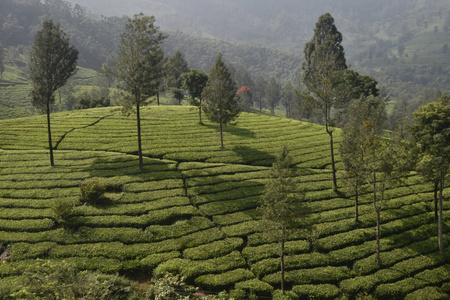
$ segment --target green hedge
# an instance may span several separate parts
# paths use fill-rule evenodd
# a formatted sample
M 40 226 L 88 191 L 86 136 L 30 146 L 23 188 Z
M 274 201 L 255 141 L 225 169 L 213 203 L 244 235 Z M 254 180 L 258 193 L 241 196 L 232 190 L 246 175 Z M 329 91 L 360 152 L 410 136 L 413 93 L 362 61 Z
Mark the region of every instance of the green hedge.
M 424 287 L 429 284 L 425 281 L 420 280 L 413 278 L 406 278 L 406 279 L 392 283 L 381 284 L 376 287 L 374 295 L 379 299 L 403 299 L 408 294 L 416 290 Z
M 243 239 L 239 238 L 229 238 L 217 241 L 191 248 L 185 249 L 183 255 L 186 259 L 193 260 L 203 260 L 212 258 L 216 258 L 220 256 L 226 255 L 232 251 L 242 247 L 243 243 L 244 243 Z
M 197 205 L 201 205 L 204 204 L 224 201 L 237 200 L 244 198 L 248 198 L 254 196 L 262 195 L 264 191 L 264 186 L 260 186 L 246 187 L 242 187 L 230 190 L 214 193 L 195 196 L 192 197 L 193 202 Z
M 162 240 L 170 238 L 175 238 L 198 231 L 210 228 L 215 225 L 208 219 L 204 217 L 195 216 L 188 220 L 183 220 L 179 221 L 172 225 L 153 225 L 146 228 L 147 232 L 149 232 L 154 236 L 155 240 Z
M 443 292 L 437 288 L 435 287 L 427 287 L 420 289 L 406 295 L 404 299 L 405 300 L 446 300 L 450 299 L 448 294 Z
M 327 254 L 315 253 L 306 253 L 308 254 L 293 255 L 289 255 L 285 256 L 285 270 L 300 269 L 312 268 L 317 267 L 326 266 L 330 264 L 331 262 Z M 251 270 L 258 276 L 262 276 L 276 272 L 280 269 L 280 258 L 271 258 L 267 259 L 263 259 L 256 262 L 251 266 Z
M 57 244 L 53 242 L 43 242 L 39 243 L 32 244 L 28 243 L 15 243 L 11 245 L 11 250 L 10 254 L 12 261 L 16 261 L 29 259 L 40 258 L 47 256 L 50 250 L 57 246 Z
M 53 220 L 48 218 L 42 219 L 30 219 L 14 220 L 10 220 L 0 219 L 0 230 L 6 231 L 23 232 L 33 232 L 40 231 L 49 230 L 53 228 L 54 224 Z
M 319 284 L 317 285 L 297 285 L 292 288 L 293 292 L 298 295 L 299 299 L 336 299 L 340 293 L 340 289 L 336 286 L 331 284 Z
M 364 228 L 362 229 L 357 229 L 345 232 L 322 238 L 317 241 L 315 245 L 317 250 L 321 252 L 326 252 L 340 248 L 348 246 L 360 244 L 368 240 L 371 240 L 375 238 L 375 228 Z
M 415 275 L 414 278 L 425 281 L 434 285 L 438 285 L 442 283 L 450 283 L 450 267 L 447 263 L 447 265 L 441 266 L 433 269 L 429 269 L 421 272 Z M 447 261 L 449 261 L 448 258 Z
M 339 285 L 341 292 L 345 295 L 350 298 L 354 298 L 357 294 L 361 293 L 365 293 L 369 294 L 376 285 L 379 280 L 373 275 L 368 275 L 366 276 L 361 276 L 353 278 L 347 279 L 342 280 Z
M 149 255 L 144 258 L 140 260 L 140 264 L 142 271 L 151 274 L 156 267 L 160 264 L 164 262 L 172 259 L 181 257 L 181 255 L 179 251 L 171 251 L 173 252 L 158 253 Z
M 209 216 L 219 215 L 232 213 L 255 208 L 262 204 L 262 200 L 260 196 L 253 196 L 255 197 L 244 198 L 232 200 L 212 202 L 213 203 L 207 203 L 199 206 L 199 209 L 205 214 Z
M 250 271 L 246 269 L 236 269 L 220 274 L 212 274 L 204 275 L 200 276 L 195 279 L 195 284 L 203 288 L 213 291 L 219 291 L 233 287 L 234 284 L 238 282 L 248 280 L 254 278 L 254 274 Z
M 261 182 L 261 180 L 246 180 L 244 181 L 234 181 L 222 182 L 214 184 L 193 186 L 188 190 L 190 195 L 206 195 L 222 193 L 226 193 L 230 192 L 234 190 L 245 189 L 264 189 L 264 182 Z
M 166 273 L 170 273 L 179 274 L 185 277 L 189 280 L 194 278 L 200 275 L 209 274 L 222 273 L 234 269 L 244 267 L 246 263 L 238 251 L 234 251 L 227 255 L 212 259 L 200 261 L 193 261 L 177 258 L 161 263 L 154 271 L 154 275 L 158 277 Z
M 74 209 L 73 215 L 80 216 L 91 216 L 114 215 L 125 215 L 136 216 L 146 214 L 151 211 L 155 210 L 159 210 L 172 207 L 181 206 L 189 206 L 189 199 L 186 197 L 172 197 L 170 198 L 166 198 L 150 201 L 141 202 L 128 204 L 122 204 L 118 203 L 105 207 L 98 208 L 91 206 L 79 206 Z
M 213 216 L 213 221 L 219 225 L 222 226 L 232 225 L 235 224 L 253 220 L 257 218 L 259 218 L 260 214 L 256 209 L 249 209 L 251 210 L 241 211 L 239 212 L 222 215 L 217 215 Z
M 222 231 L 228 236 L 230 237 L 241 236 L 246 236 L 252 233 L 257 232 L 262 230 L 260 221 L 256 220 L 251 220 L 244 222 L 240 223 L 222 227 Z
M 436 251 L 438 247 L 437 237 L 432 237 L 432 238 L 422 241 L 411 244 L 406 247 L 402 248 L 395 249 L 390 251 L 380 253 L 380 258 L 381 262 L 384 267 L 390 266 L 403 260 L 411 258 L 416 256 L 420 254 L 425 254 Z M 356 261 L 353 266 L 353 270 L 359 274 L 364 275 L 372 273 L 379 268 L 375 260 L 375 254 L 374 254 L 363 259 Z
M 260 280 L 255 278 L 256 279 L 252 279 L 236 283 L 235 286 L 236 289 L 244 290 L 248 294 L 254 294 L 258 296 L 270 296 L 274 289 L 271 285 Z
M 293 270 L 285 272 L 285 279 L 286 283 L 291 283 L 295 285 L 303 284 L 322 283 L 338 283 L 343 280 L 347 279 L 351 276 L 350 271 L 347 267 L 334 267 L 328 266 L 326 267 L 319 267 L 311 269 L 303 269 Z M 280 272 L 272 274 L 263 277 L 263 281 L 273 285 L 280 284 Z

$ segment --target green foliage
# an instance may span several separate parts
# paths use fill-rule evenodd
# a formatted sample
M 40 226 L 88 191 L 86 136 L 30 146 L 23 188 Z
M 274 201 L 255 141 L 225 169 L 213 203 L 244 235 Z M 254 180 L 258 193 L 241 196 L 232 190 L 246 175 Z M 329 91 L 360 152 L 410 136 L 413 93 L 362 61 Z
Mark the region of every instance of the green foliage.
M 108 200 L 105 196 L 106 188 L 106 184 L 98 181 L 87 181 L 89 182 L 82 183 L 80 186 L 80 201 L 83 203 L 94 205 L 100 205 L 105 204 Z
M 434 287 L 424 287 L 406 295 L 404 299 L 407 300 L 419 299 L 436 300 L 443 300 L 448 299 L 448 294 L 441 291 L 438 288 Z
M 69 40 L 61 29 L 59 24 L 54 25 L 52 20 L 43 21 L 42 30 L 38 31 L 35 37 L 31 55 L 31 64 L 30 77 L 33 83 L 32 95 L 33 99 L 33 104 L 44 111 L 49 114 L 49 105 L 54 102 L 54 93 L 58 88 L 62 87 L 71 76 L 75 74 L 76 70 L 76 62 L 78 58 L 78 50 L 72 46 L 69 46 Z M 54 55 L 46 55 L 51 52 Z
M 41 299 L 45 298 L 58 299 L 127 299 L 130 295 L 131 287 L 129 282 L 117 276 L 107 276 L 97 272 L 81 271 L 77 270 L 72 264 L 63 261 L 57 264 L 49 261 L 41 261 L 36 266 L 27 270 L 21 280 L 20 289 L 12 295 L 12 299 Z
M 69 218 L 72 214 L 75 207 L 75 203 L 72 199 L 68 198 L 58 198 L 53 201 L 51 208 L 56 222 L 62 225 L 66 224 Z
M 191 295 L 196 291 L 196 288 L 188 285 L 184 282 L 184 278 L 179 275 L 174 275 L 167 273 L 162 276 L 158 278 L 154 285 L 150 287 L 146 294 L 148 298 L 158 300 L 168 300 L 187 299 L 191 299 Z
M 165 82 L 165 88 L 170 89 L 181 90 L 183 84 L 183 80 L 181 75 L 189 70 L 188 64 L 185 59 L 183 54 L 180 50 L 176 50 L 174 54 L 168 57 L 166 61 L 164 66 Z
M 214 258 L 225 255 L 238 248 L 242 246 L 243 242 L 242 238 L 228 238 L 228 239 L 216 241 L 211 243 L 206 244 L 184 250 L 183 255 L 186 259 L 193 260 L 203 260 L 207 259 Z
M 238 289 L 244 290 L 245 291 L 249 294 L 254 294 L 263 296 L 266 295 L 266 296 L 271 294 L 274 289 L 272 286 L 258 279 L 250 279 L 252 280 L 243 281 L 236 284 L 235 287 Z
M 337 286 L 329 284 L 319 284 L 317 285 L 297 285 L 293 287 L 292 291 L 298 295 L 299 299 L 336 299 L 340 293 L 340 289 Z
M 238 98 L 236 95 L 236 88 L 235 84 L 232 80 L 230 71 L 222 59 L 221 53 L 217 58 L 215 63 L 209 74 L 207 83 L 202 93 L 202 98 L 205 100 L 203 108 L 207 116 L 212 122 L 219 123 L 220 127 L 221 141 L 221 147 L 223 150 L 223 126 L 234 120 L 239 114 L 241 110 L 238 103 Z
M 222 274 L 207 275 L 203 275 L 194 280 L 196 284 L 202 287 L 207 288 L 218 291 L 220 291 L 225 288 L 229 288 L 231 286 L 235 283 L 241 281 L 254 278 L 254 276 L 252 272 L 246 269 L 238 268 L 233 270 L 221 273 Z

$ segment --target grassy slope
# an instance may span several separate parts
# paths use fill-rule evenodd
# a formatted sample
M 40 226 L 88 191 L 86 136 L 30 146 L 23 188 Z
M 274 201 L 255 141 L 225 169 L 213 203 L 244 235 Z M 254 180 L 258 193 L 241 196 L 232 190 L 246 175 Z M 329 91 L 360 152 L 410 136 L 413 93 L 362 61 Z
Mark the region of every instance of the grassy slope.
M 0 120 L 5 119 L 30 116 L 34 114 L 35 110 L 31 103 L 31 98 L 30 93 L 32 86 L 28 75 L 18 68 L 6 65 L 3 77 L 0 81 Z M 77 74 L 71 79 L 77 87 L 77 92 L 89 91 L 95 83 L 96 71 L 80 67 L 79 66 Z M 57 101 L 58 103 L 58 95 L 56 94 Z
M 49 167 L 44 116 L 0 121 L 0 239 L 4 250 L 8 250 L 12 260 L 0 264 L 0 286 L 7 290 L 26 267 L 34 264 L 36 258 L 65 259 L 83 268 L 130 275 L 148 276 L 169 271 L 184 274 L 188 281 L 210 291 L 219 291 L 226 288 L 254 291 L 261 295 L 268 295 L 279 286 L 277 247 L 258 225 L 259 215 L 255 208 L 260 204 L 268 169 L 284 144 L 288 143 L 299 171 L 299 186 L 304 191 L 317 220 L 314 243 L 302 232 L 295 233 L 287 244 L 287 286 L 298 295 L 322 299 L 365 292 L 388 298 L 419 297 L 423 295 L 445 298 L 443 290 L 449 291 L 450 274 L 448 261 L 437 254 L 436 226 L 433 219 L 431 186 L 423 183 L 416 174 L 408 175 L 401 186 L 389 191 L 390 200 L 382 213 L 382 268 L 378 269 L 374 263 L 375 239 L 375 216 L 369 194 L 363 196 L 360 204 L 361 224 L 353 222 L 353 199 L 340 198 L 332 192 L 328 153 L 328 138 L 321 126 L 277 117 L 243 113 L 234 125 L 225 128 L 225 151 L 220 151 L 218 126 L 207 122 L 198 125 L 196 108 L 174 106 L 144 108 L 142 118 L 145 161 L 145 172 L 139 173 L 135 153 L 136 147 L 135 119 L 122 116 L 116 107 L 52 114 L 56 167 Z M 56 199 L 65 198 L 78 199 L 80 183 L 95 178 L 111 186 L 111 203 L 105 207 L 77 206 L 69 223 L 70 231 L 54 227 L 50 205 Z M 444 213 L 449 226 L 450 207 L 447 200 Z

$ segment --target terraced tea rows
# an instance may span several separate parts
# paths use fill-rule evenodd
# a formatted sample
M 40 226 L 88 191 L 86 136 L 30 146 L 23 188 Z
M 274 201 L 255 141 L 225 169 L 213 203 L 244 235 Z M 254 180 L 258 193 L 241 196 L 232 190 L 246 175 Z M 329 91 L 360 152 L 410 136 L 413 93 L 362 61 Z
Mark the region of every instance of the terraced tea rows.
M 280 280 L 277 244 L 261 227 L 258 207 L 261 203 L 269 167 L 284 144 L 288 143 L 298 170 L 297 182 L 312 212 L 311 219 L 316 221 L 312 232 L 297 231 L 286 244 L 286 279 L 289 290 L 300 298 L 330 299 L 344 296 L 352 298 L 361 293 L 368 293 L 380 298 L 445 299 L 450 291 L 449 251 L 442 256 L 438 252 L 436 235 L 437 230 L 432 209 L 432 187 L 415 174 L 405 177 L 402 185 L 388 191 L 390 199 L 382 213 L 382 269 L 375 264 L 375 217 L 370 194 L 362 195 L 360 206 L 360 223 L 354 223 L 354 204 L 352 199 L 341 197 L 332 192 L 328 153 L 328 137 L 321 126 L 264 115 L 243 114 L 224 131 L 225 150 L 220 151 L 218 127 L 212 123 L 197 124 L 197 109 L 188 107 L 146 107 L 143 112 L 144 172 L 139 172 L 136 153 L 135 119 L 123 117 L 117 107 L 55 114 L 51 116 L 54 132 L 56 167 L 49 167 L 46 139 L 45 117 L 38 117 L 0 121 L 0 239 L 4 257 L 9 257 L 0 266 L 0 291 L 10 291 L 25 269 L 40 262 L 35 259 L 65 260 L 82 268 L 133 276 L 137 274 L 150 276 L 173 272 L 183 274 L 188 282 L 208 291 L 216 292 L 227 289 L 269 297 L 279 288 Z M 79 199 L 80 183 L 96 179 L 106 184 L 109 202 L 103 206 L 77 205 L 64 230 L 55 224 L 51 207 L 59 199 Z M 450 206 L 446 200 L 445 223 L 450 226 Z M 450 234 L 445 234 L 446 243 L 450 241 Z M 450 196 L 448 187 L 444 196 Z

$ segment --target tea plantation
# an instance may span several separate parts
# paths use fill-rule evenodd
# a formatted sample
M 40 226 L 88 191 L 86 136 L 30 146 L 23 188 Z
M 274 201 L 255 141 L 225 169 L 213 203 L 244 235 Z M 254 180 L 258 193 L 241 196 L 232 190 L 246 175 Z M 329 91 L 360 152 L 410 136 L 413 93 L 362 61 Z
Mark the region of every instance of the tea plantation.
M 354 199 L 346 196 L 341 182 L 341 193 L 335 194 L 332 189 L 328 136 L 322 126 L 278 117 L 244 113 L 232 124 L 225 128 L 224 137 L 225 149 L 221 151 L 218 125 L 206 121 L 199 125 L 197 108 L 185 106 L 147 106 L 142 111 L 144 172 L 138 172 L 136 118 L 123 116 L 118 108 L 102 108 L 52 114 L 55 166 L 50 168 L 45 115 L 0 121 L 0 268 L 0 296 L 13 292 L 24 271 L 42 260 L 65 261 L 83 269 L 123 275 L 130 278 L 149 278 L 170 272 L 184 275 L 187 283 L 197 286 L 203 291 L 214 293 L 227 290 L 236 295 L 255 295 L 262 299 L 269 299 L 280 292 L 280 269 L 277 243 L 260 226 L 260 213 L 256 208 L 260 205 L 270 167 L 285 143 L 289 147 L 297 169 L 299 189 L 304 193 L 315 222 L 312 233 L 296 232 L 286 244 L 286 281 L 289 294 L 295 299 L 352 299 L 369 295 L 379 299 L 450 299 L 450 230 L 450 187 L 445 190 L 445 240 L 448 248 L 443 255 L 438 252 L 437 225 L 434 219 L 433 186 L 414 173 L 406 175 L 399 186 L 388 190 L 388 201 L 381 213 L 381 268 L 375 262 L 375 230 L 376 218 L 369 191 L 360 198 L 360 223 L 354 223 Z M 81 184 L 95 180 L 106 184 L 106 202 L 100 205 L 77 204 L 63 227 L 55 221 L 52 207 L 56 201 L 70 200 L 79 201 Z M 343 168 L 338 156 L 338 169 Z M 339 144 L 339 130 L 336 139 Z

